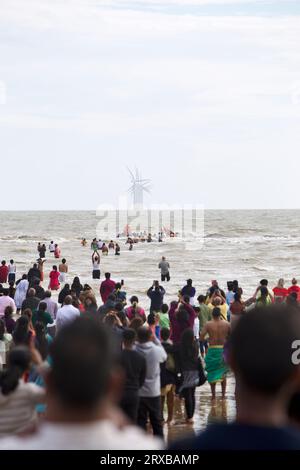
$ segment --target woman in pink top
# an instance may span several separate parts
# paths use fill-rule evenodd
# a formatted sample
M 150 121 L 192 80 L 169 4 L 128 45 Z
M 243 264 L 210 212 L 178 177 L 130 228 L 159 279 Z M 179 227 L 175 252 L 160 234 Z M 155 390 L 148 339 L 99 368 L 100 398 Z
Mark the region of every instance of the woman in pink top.
M 50 279 L 49 288 L 51 290 L 58 290 L 60 286 L 59 278 L 60 274 L 57 269 L 57 266 L 53 266 L 53 270 L 51 271 L 49 275 Z
M 128 318 L 130 321 L 134 318 L 138 316 L 141 317 L 144 322 L 146 321 L 146 319 L 145 310 L 142 308 L 138 306 L 138 301 L 139 301 L 137 296 L 132 296 L 130 300 L 131 304 L 131 306 L 126 309 L 126 314 Z

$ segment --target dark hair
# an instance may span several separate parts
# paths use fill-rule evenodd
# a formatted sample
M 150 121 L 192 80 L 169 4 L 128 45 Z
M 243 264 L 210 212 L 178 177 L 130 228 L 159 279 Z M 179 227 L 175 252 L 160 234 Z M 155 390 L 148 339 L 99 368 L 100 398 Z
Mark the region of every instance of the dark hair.
M 267 279 L 263 279 L 260 281 L 260 285 L 262 286 L 266 286 L 264 287 L 268 286 L 268 280 Z
M 154 313 L 150 313 L 147 318 L 147 321 L 149 325 L 154 325 L 155 323 L 155 315 Z
M 184 326 L 184 324 L 188 326 L 189 324 L 188 319 L 189 321 L 189 314 L 187 310 L 183 307 L 180 307 L 177 312 L 176 314 L 176 318 L 180 325 L 183 326 Z
M 106 279 L 110 279 L 111 275 L 111 274 L 107 272 L 106 274 L 105 272 L 105 277 Z
M 125 328 L 123 332 L 123 341 L 127 343 L 132 344 L 135 342 L 137 335 L 135 330 L 130 328 Z
M 236 302 L 240 302 L 241 300 L 241 294 L 239 291 L 234 294 L 234 299 Z
M 292 345 L 295 339 L 300 337 L 300 322 L 299 311 L 283 304 L 277 304 L 272 306 L 262 307 L 257 307 L 250 312 L 243 315 L 232 332 L 228 343 L 229 351 L 236 374 L 247 387 L 256 391 L 262 394 L 270 395 L 278 392 L 282 387 L 292 376 L 298 366 L 294 365 L 291 358 L 292 350 Z M 253 349 L 253 337 L 255 337 L 255 346 Z
M 17 387 L 20 379 L 26 370 L 27 371 L 29 369 L 31 361 L 31 355 L 30 351 L 27 347 L 23 346 L 18 346 L 11 351 L 8 356 L 8 367 L 4 371 L 0 372 L 0 385 L 1 391 L 3 395 L 8 395 L 14 391 Z
M 167 341 L 170 337 L 170 329 L 165 327 L 161 329 L 160 332 L 161 339 L 164 341 Z
M 129 327 L 137 332 L 140 327 L 142 327 L 143 323 L 144 323 L 141 317 L 140 316 L 138 317 L 134 317 L 131 321 L 129 325 Z
M 12 307 L 8 305 L 5 309 L 4 313 L 4 317 L 7 318 L 11 317 L 13 313 L 13 309 Z
M 29 330 L 29 321 L 28 317 L 22 314 L 20 318 L 16 321 L 16 325 L 13 334 L 13 340 L 15 345 L 23 345 L 28 346 L 30 342 L 31 336 L 31 334 Z
M 140 302 L 139 301 L 138 297 L 134 295 L 130 298 L 130 300 L 131 304 L 136 303 Z
M 214 307 L 212 311 L 212 316 L 215 318 L 217 318 L 221 316 L 221 309 L 218 307 Z
M 90 317 L 79 317 L 59 331 L 50 347 L 50 353 L 52 360 L 52 367 L 50 372 L 51 384 L 56 394 L 65 407 L 70 408 L 92 408 L 105 396 L 111 372 L 115 365 L 117 358 L 117 350 L 111 334 L 103 325 Z
M 47 306 L 46 302 L 40 302 L 38 309 L 40 311 L 45 312 L 47 308 Z
M 49 346 L 48 341 L 46 335 L 46 328 L 43 322 L 39 321 L 38 320 L 35 324 L 35 333 L 36 331 L 35 345 L 37 349 L 40 353 L 44 361 L 47 358 L 49 350 Z
M 168 313 L 169 309 L 169 306 L 167 304 L 163 304 L 161 308 L 161 312 L 165 314 Z
M 144 326 L 143 326 L 139 328 L 138 327 L 137 334 L 138 342 L 140 343 L 144 343 L 149 342 L 152 336 L 152 333 L 150 329 Z
M 205 302 L 206 298 L 204 295 L 199 295 L 197 299 L 199 303 L 201 303 Z
M 190 328 L 186 328 L 188 329 L 185 329 L 181 336 L 181 338 L 179 348 L 180 357 L 183 362 L 186 361 L 197 359 L 198 355 L 198 350 L 197 343 L 196 343 L 193 330 Z

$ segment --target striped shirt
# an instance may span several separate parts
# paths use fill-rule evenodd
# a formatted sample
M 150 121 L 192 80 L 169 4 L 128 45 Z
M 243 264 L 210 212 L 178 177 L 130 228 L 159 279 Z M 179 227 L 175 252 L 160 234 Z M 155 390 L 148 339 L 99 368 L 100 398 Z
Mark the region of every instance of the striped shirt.
M 21 379 L 16 389 L 11 393 L 7 395 L 3 395 L 0 390 L 0 437 L 11 434 L 16 434 L 24 430 L 36 420 L 37 416 L 35 408 L 37 404 L 45 402 L 45 392 L 43 388 L 31 383 L 26 383 Z

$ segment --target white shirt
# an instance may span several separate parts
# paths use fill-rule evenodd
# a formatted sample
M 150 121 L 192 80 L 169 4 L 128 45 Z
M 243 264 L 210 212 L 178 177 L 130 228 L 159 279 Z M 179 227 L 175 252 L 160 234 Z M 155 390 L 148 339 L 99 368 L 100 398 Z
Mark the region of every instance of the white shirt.
M 24 430 L 36 420 L 37 416 L 35 408 L 37 404 L 44 402 L 45 392 L 43 388 L 33 383 L 25 383 L 21 379 L 16 389 L 11 393 L 7 395 L 3 395 L 0 391 L 0 436 L 2 437 L 8 434 L 15 434 Z
M 55 245 L 53 244 L 49 244 L 49 250 L 50 252 L 54 252 L 55 250 Z
M 58 310 L 56 317 L 56 324 L 57 330 L 69 323 L 73 321 L 79 316 L 80 316 L 80 311 L 72 305 L 65 305 L 59 309 Z
M 33 435 L 24 437 L 0 439 L 0 450 L 13 450 L 18 449 L 29 450 L 131 450 L 159 450 L 163 448 L 163 442 L 157 438 L 151 437 L 135 426 L 130 425 L 122 429 L 118 429 L 112 422 L 108 421 L 98 421 L 87 424 L 65 424 L 44 422 L 39 428 L 38 432 Z
M 14 313 L 16 310 L 16 306 L 14 301 L 11 297 L 7 296 L 0 296 L 0 315 L 3 315 L 7 306 L 11 306 Z
M 194 320 L 194 324 L 193 329 L 194 335 L 196 339 L 199 339 L 199 335 L 200 325 L 199 318 L 196 316 Z
M 16 273 L 16 265 L 14 264 L 9 264 L 8 267 L 8 273 L 11 274 Z

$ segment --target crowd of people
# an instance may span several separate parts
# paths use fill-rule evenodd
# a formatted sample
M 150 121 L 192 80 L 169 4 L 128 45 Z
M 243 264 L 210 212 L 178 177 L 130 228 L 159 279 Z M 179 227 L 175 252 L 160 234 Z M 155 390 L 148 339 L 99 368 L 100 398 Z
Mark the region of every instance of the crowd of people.
M 216 384 L 221 383 L 221 400 L 226 399 L 226 378 L 230 371 L 235 374 L 236 386 L 237 420 L 233 424 L 212 426 L 195 438 L 173 444 L 173 449 L 252 448 L 300 448 L 299 407 L 300 384 L 296 379 L 299 369 L 291 360 L 293 340 L 300 339 L 300 288 L 295 278 L 287 289 L 282 278 L 272 290 L 267 279 L 262 279 L 251 297 L 244 300 L 243 289 L 236 280 L 227 282 L 226 293 L 214 279 L 206 292 L 198 293 L 191 278 L 187 280 L 171 303 L 165 303 L 166 288 L 161 284 L 170 280 L 170 265 L 164 256 L 157 266 L 161 271 L 161 282 L 155 280 L 147 291 L 149 305 L 141 305 L 136 294 L 128 298 L 123 281 L 113 280 L 110 272 L 106 273 L 97 293 L 87 284 L 82 284 L 78 276 L 67 284 L 68 263 L 64 257 L 50 272 L 48 290 L 43 287 L 43 271 L 37 262 L 18 279 L 16 265 L 12 259 L 8 265 L 2 260 L 0 271 L 0 425 L 0 448 L 59 448 L 115 449 L 122 448 L 159 449 L 164 447 L 164 425 L 174 426 L 174 400 L 178 398 L 184 403 L 186 426 L 192 425 L 196 406 L 195 391 L 207 381 L 210 385 L 212 403 L 217 399 Z M 95 238 L 92 242 L 92 279 L 101 279 L 99 244 Z M 39 260 L 45 259 L 46 244 L 38 244 Z M 60 247 L 51 241 L 49 250 L 55 258 Z M 58 291 L 58 302 L 53 297 L 53 292 Z M 108 244 L 108 250 L 117 248 Z M 20 435 L 26 431 L 26 438 Z

